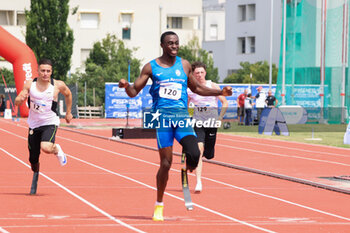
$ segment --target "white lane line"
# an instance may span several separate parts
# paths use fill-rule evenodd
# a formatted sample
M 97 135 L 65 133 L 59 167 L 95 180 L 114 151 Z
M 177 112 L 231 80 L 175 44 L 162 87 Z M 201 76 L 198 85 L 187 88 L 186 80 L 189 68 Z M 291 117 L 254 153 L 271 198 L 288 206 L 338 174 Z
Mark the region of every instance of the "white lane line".
M 223 182 L 213 179 L 205 177 L 201 178 L 204 179 L 212 181 L 212 182 L 222 184 L 222 185 L 230 187 L 253 194 L 265 197 L 283 202 L 289 204 L 303 208 L 320 213 L 334 217 L 342 219 L 350 222 L 350 218 L 349 218 L 334 214 L 314 208 L 303 205 L 289 201 L 287 200 L 272 196 L 263 194 L 240 187 Z M 83 145 L 106 152 L 135 160 L 141 162 L 149 164 L 156 166 L 160 166 L 159 165 L 151 162 L 136 158 L 106 149 L 95 146 L 81 142 L 71 139 L 65 138 L 61 138 L 63 139 Z M 171 170 L 177 172 L 181 172 L 179 171 L 171 168 Z M 193 176 L 195 175 L 191 174 L 189 174 Z M 81 159 L 75 158 L 79 160 Z M 152 187 L 152 188 L 156 190 L 156 189 Z M 105 171 L 107 170 L 102 169 Z
M 275 142 L 281 142 L 289 144 L 294 144 L 306 146 L 317 147 L 315 148 L 320 147 L 317 149 L 322 149 L 322 147 L 330 149 L 342 150 L 350 152 L 350 148 L 346 148 L 342 147 L 331 146 L 320 144 L 313 144 L 301 142 L 294 141 L 290 141 L 278 139 L 264 138 L 258 138 L 249 136 L 239 135 L 235 135 L 224 133 L 218 133 L 221 135 L 229 136 L 234 138 L 241 137 L 239 138 L 258 140 L 256 139 L 260 139 Z M 267 145 L 265 144 L 261 143 L 263 144 L 261 145 Z
M 268 152 L 257 150 L 249 149 L 245 148 L 237 147 L 216 143 L 216 145 L 234 149 L 244 150 L 257 153 L 261 153 L 270 155 L 274 155 L 282 157 L 302 159 L 307 160 L 325 163 L 329 163 L 338 165 L 350 167 L 350 164 L 348 164 L 337 162 L 326 160 L 316 159 L 298 156 L 288 155 L 280 154 L 278 153 Z M 123 155 L 122 156 L 135 159 L 135 160 L 139 160 L 137 159 L 129 156 Z M 58 137 L 66 140 L 70 140 L 63 137 L 57 136 Z M 89 146 L 92 146 L 84 143 L 83 143 L 82 144 Z M 25 128 L 27 128 L 23 126 L 21 126 L 19 127 Z M 77 141 L 71 140 L 77 143 L 78 143 Z M 12 132 L 12 134 L 16 136 L 16 134 L 13 134 Z M 102 150 L 104 149 L 100 148 L 98 148 Z M 144 161 L 144 162 L 149 163 L 149 162 Z M 11 132 L 6 131 L 9 133 Z M 18 126 L 20 125 L 16 125 Z M 120 153 L 119 155 L 121 155 Z M 79 142 L 80 143 L 82 142 Z
M 197 207 L 217 215 L 230 220 L 252 228 L 271 233 L 275 233 L 275 232 L 249 223 L 232 217 L 211 209 L 195 203 L 192 203 Z M 140 181 L 134 179 L 115 172 L 109 170 L 101 167 L 68 154 L 65 154 L 68 156 L 81 162 L 104 171 L 118 176 L 128 180 L 139 184 L 154 190 L 156 190 L 156 188 L 152 186 L 146 184 Z M 39 174 L 42 175 L 65 190 L 74 196 L 75 196 L 79 199 L 80 199 L 78 195 L 74 193 L 55 181 L 48 177 L 42 173 Z M 22 163 L 28 167 L 30 166 L 26 164 L 23 161 L 18 159 L 0 147 L 0 149 L 4 151 L 4 152 Z M 170 193 L 166 192 L 165 193 L 165 194 L 179 200 L 184 201 L 183 199 Z M 87 146 L 93 147 L 107 152 L 113 152 L 104 149 L 93 146 L 83 143 L 80 144 L 84 144 Z M 114 222 L 116 219 L 114 217 L 103 211 L 104 215 L 108 216 L 109 218 L 113 218 Z M 139 159 L 136 160 L 143 162 L 147 162 L 146 161 Z M 19 137 L 23 139 L 25 139 L 24 137 L 17 135 L 17 137 Z M 90 203 L 84 199 L 82 199 L 83 202 Z M 125 157 L 131 158 L 135 159 L 135 158 L 128 156 L 125 155 Z M 64 138 L 64 139 L 72 141 L 75 141 L 70 139 Z M 156 164 L 148 162 L 147 163 L 154 165 Z M 0 130 L 5 131 L 7 130 L 0 129 Z M 118 220 L 122 223 L 124 223 L 122 221 Z M 122 154 L 117 153 L 120 155 Z M 92 205 L 94 204 L 89 203 Z
M 307 160 L 324 163 L 334 164 L 343 166 L 350 167 L 350 164 L 347 164 L 333 161 L 317 159 L 304 157 L 298 156 L 281 154 L 272 152 L 268 152 L 259 150 L 250 149 L 239 147 L 231 146 L 217 143 L 216 145 L 219 145 L 223 147 L 240 150 L 248 151 L 253 152 L 257 154 L 264 154 L 273 155 L 281 157 L 294 158 L 305 160 Z
M 123 178 L 141 185 L 153 190 L 158 190 L 154 187 L 142 182 L 121 174 L 107 169 L 91 163 L 71 155 L 68 156 L 79 161 L 86 164 L 91 166 L 109 173 Z M 203 206 L 195 203 L 193 203 L 193 205 L 204 210 L 235 222 L 237 222 L 250 227 L 266 232 L 273 232 L 273 231 L 263 228 L 254 225 L 237 219 L 219 212 Z M 170 193 L 166 192 L 165 193 L 165 194 L 178 200 L 183 201 L 184 201 L 184 199 Z
M 240 187 L 230 184 L 213 179 L 201 176 L 203 180 L 204 179 L 226 186 L 256 195 L 276 200 L 285 203 L 299 207 L 306 209 L 323 214 L 341 219 L 343 220 L 350 221 L 350 218 L 344 217 L 339 215 L 324 211 L 311 207 L 300 204 L 280 198 L 265 194 L 256 192 L 251 190 Z M 74 140 L 66 138 L 60 137 L 63 139 L 74 142 L 78 144 L 84 145 L 90 147 L 103 151 L 113 154 L 132 159 L 137 161 L 142 162 L 156 166 L 160 166 L 159 165 L 154 163 L 122 154 L 102 148 L 88 144 Z M 15 136 L 22 138 L 24 138 L 20 136 L 9 132 Z M 174 169 L 170 169 L 173 171 L 180 172 L 180 171 Z M 152 189 L 156 190 L 156 189 L 152 187 Z M 195 175 L 191 174 L 189 174 L 193 176 Z M 81 159 L 76 158 L 79 160 Z M 182 200 L 184 199 L 179 198 Z
M 289 149 L 299 151 L 305 152 L 309 152 L 315 154 L 319 154 L 332 155 L 342 157 L 350 158 L 350 156 L 341 154 L 332 153 L 320 151 L 315 151 L 304 149 L 292 147 L 283 146 L 275 145 L 271 144 L 267 145 L 263 143 L 256 142 L 250 141 L 246 141 L 238 140 L 227 138 L 221 138 L 221 137 L 217 139 L 220 140 L 224 140 L 228 141 L 237 142 L 241 144 L 244 143 L 257 145 L 261 145 L 265 147 L 267 146 L 277 148 Z
M 205 178 L 208 180 L 210 180 L 214 182 L 223 184 L 224 185 L 229 186 L 233 188 L 253 194 L 272 199 L 285 203 L 296 206 L 306 209 L 323 214 L 341 219 L 343 220 L 350 221 L 350 218 L 342 216 L 328 212 L 324 211 L 311 207 L 300 204 L 290 201 L 284 199 L 269 195 L 264 194 L 240 187 L 215 180 L 210 178 Z
M 0 232 L 3 233 L 10 233 L 10 232 L 6 230 L 1 227 L 0 228 Z
M 70 194 L 84 203 L 103 215 L 115 222 L 127 228 L 136 232 L 143 233 L 145 232 L 143 231 L 138 229 L 128 224 L 127 224 L 120 220 L 114 217 L 108 213 L 98 207 L 80 196 L 64 186 L 59 183 L 46 175 L 44 173 L 40 172 L 39 174 L 56 185 Z M 0 146 L 0 150 L 2 151 L 11 157 L 24 165 L 29 168 L 30 168 L 30 166 L 24 162 L 2 148 Z
M 279 198 L 273 196 L 267 195 L 253 191 L 240 187 L 222 182 L 209 178 L 204 178 L 206 179 L 216 183 L 219 183 L 242 191 L 249 192 L 249 193 L 261 196 L 280 201 L 286 203 L 296 206 L 300 207 L 320 213 L 334 217 L 342 219 L 350 222 L 350 218 L 345 217 L 320 210 L 289 201 Z M 71 155 L 68 155 L 71 157 L 81 162 L 89 165 L 102 170 L 109 173 L 119 176 L 126 179 L 137 183 L 152 189 L 156 191 L 156 188 L 139 181 L 135 180 L 134 179 L 120 174 L 101 167 L 99 166 L 83 160 Z M 215 212 L 217 214 L 219 213 L 218 212 L 211 210 L 200 205 L 194 203 L 194 205 L 213 213 Z M 166 194 L 170 196 L 179 200 L 183 201 L 183 199 L 171 194 L 166 192 Z M 231 220 L 233 220 L 228 216 L 224 218 L 227 218 Z M 224 215 L 218 214 L 222 216 Z

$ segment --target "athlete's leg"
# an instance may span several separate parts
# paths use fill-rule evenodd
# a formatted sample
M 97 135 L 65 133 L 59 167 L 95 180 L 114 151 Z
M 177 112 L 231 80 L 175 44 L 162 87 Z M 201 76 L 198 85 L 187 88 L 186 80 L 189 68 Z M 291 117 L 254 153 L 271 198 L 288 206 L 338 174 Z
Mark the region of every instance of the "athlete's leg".
M 38 172 L 39 170 L 39 162 L 40 150 L 41 134 L 40 130 L 34 129 L 29 129 L 28 137 L 28 141 L 29 159 L 31 166 L 31 168 L 33 172 Z
M 204 148 L 204 144 L 201 142 L 199 142 L 198 145 L 200 152 L 200 156 L 197 168 L 196 169 L 196 177 L 197 183 L 195 189 L 196 192 L 201 192 L 202 190 L 202 186 L 201 179 L 203 163 L 202 159 Z
M 157 202 L 163 202 L 163 197 L 167 183 L 169 175 L 169 171 L 171 167 L 172 161 L 172 150 L 173 150 L 172 146 L 168 146 L 170 147 L 161 148 L 159 149 L 160 161 L 160 166 L 158 170 L 156 178 L 157 178 Z
M 49 154 L 57 154 L 58 152 L 58 150 L 55 144 L 51 142 L 50 142 L 45 141 L 41 142 L 41 150 L 46 153 Z
M 198 144 L 197 137 L 193 135 L 186 135 L 188 136 L 184 136 L 179 142 L 182 146 L 183 147 L 183 151 L 186 155 L 186 168 L 192 172 L 198 165 L 199 160 L 200 156 L 200 151 L 198 147 Z
M 159 151 L 160 161 L 160 166 L 157 173 L 156 177 L 157 189 L 157 200 L 155 206 L 153 217 L 152 219 L 155 221 L 164 221 L 163 214 L 163 207 L 164 209 L 163 199 L 164 193 L 166 188 L 169 175 L 168 175 L 172 162 L 172 149 L 174 137 L 174 132 L 172 128 L 169 129 L 157 129 L 156 136 L 157 134 L 157 143 Z
M 169 175 L 169 171 L 172 163 L 172 148 L 174 136 L 173 129 L 161 129 L 157 131 L 157 142 L 159 151 L 160 161 L 160 166 L 157 173 L 156 177 L 157 189 L 157 199 L 152 219 L 155 221 L 164 221 L 163 214 L 163 207 L 164 209 L 163 199 L 164 193 L 166 188 Z
M 49 125 L 47 126 L 43 126 L 43 132 L 42 136 L 41 149 L 46 153 L 51 154 L 55 154 L 57 157 L 61 165 L 63 166 L 67 163 L 67 159 L 66 156 L 59 145 L 57 144 L 55 144 L 55 137 L 57 130 L 57 126 L 53 125 Z
M 206 131 L 204 143 L 204 148 L 203 155 L 206 159 L 210 159 L 214 158 L 215 152 L 215 147 L 217 132 L 217 128 L 207 128 Z
M 58 152 L 58 148 L 55 144 L 55 137 L 57 130 L 57 126 L 53 125 L 49 125 L 40 127 L 42 129 L 43 133 L 42 132 L 41 146 L 41 150 L 48 154 L 57 154 Z
M 198 165 L 196 169 L 196 173 L 197 183 L 195 188 L 195 192 L 200 192 L 202 189 L 201 177 L 202 171 L 202 158 L 204 149 L 204 145 L 206 134 L 206 128 L 202 127 L 194 127 L 194 129 L 197 135 L 198 145 L 200 151 L 200 155 Z
M 28 138 L 28 143 L 29 155 L 29 159 L 33 173 L 33 178 L 31 186 L 30 193 L 32 195 L 36 194 L 37 190 L 37 185 L 39 172 L 40 166 L 39 160 L 40 152 L 41 131 L 42 130 L 34 129 L 29 129 Z

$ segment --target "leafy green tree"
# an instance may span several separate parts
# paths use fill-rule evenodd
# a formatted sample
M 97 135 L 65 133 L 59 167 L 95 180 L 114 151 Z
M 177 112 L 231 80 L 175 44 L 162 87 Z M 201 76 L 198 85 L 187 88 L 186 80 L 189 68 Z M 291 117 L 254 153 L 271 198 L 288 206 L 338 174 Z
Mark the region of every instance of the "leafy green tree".
M 93 87 L 95 90 L 95 101 L 96 105 L 103 105 L 105 98 L 105 82 L 118 82 L 121 78 L 128 79 L 128 65 L 130 60 L 130 78 L 132 83 L 138 75 L 139 77 L 141 61 L 133 57 L 134 50 L 126 48 L 122 40 L 118 40 L 116 36 L 108 34 L 102 41 L 96 42 L 93 47 L 85 63 L 85 73 L 78 73 L 73 75 L 73 78 L 68 81 L 68 85 L 77 81 L 79 85 L 78 92 L 78 105 L 83 106 L 84 104 L 84 86 L 86 81 L 87 87 L 87 105 L 93 105 Z
M 262 61 L 252 64 L 248 62 L 241 62 L 240 65 L 243 68 L 239 69 L 236 73 L 233 73 L 224 79 L 224 83 L 249 83 L 264 84 L 269 83 L 269 65 L 267 61 L 261 62 Z M 277 69 L 275 64 L 273 64 L 272 67 L 272 83 L 275 84 L 277 80 L 278 69 Z
M 7 85 L 9 86 L 10 85 L 15 85 L 15 83 L 14 76 L 12 71 L 6 68 L 0 68 L 0 76 L 3 75 Z M 0 81 L 1 79 L 0 83 L 4 84 L 3 83 L 2 78 L 1 76 Z
M 179 47 L 178 56 L 179 56 L 187 60 L 191 63 L 198 61 L 203 62 L 207 67 L 206 71 L 207 73 L 206 78 L 207 80 L 211 80 L 214 82 L 218 82 L 219 78 L 218 73 L 218 68 L 214 68 L 214 62 L 212 58 L 207 51 L 202 49 L 199 45 L 199 41 L 197 37 L 194 37 L 187 45 L 183 45 Z
M 27 26 L 26 29 L 26 42 L 36 55 L 37 59 L 48 58 L 52 60 L 54 66 L 53 75 L 54 78 L 62 80 L 66 80 L 66 76 L 71 64 L 71 57 L 73 50 L 73 44 L 74 40 L 73 36 L 73 32 L 68 26 L 67 21 L 69 10 L 68 0 L 31 0 L 31 4 L 30 11 L 26 11 Z

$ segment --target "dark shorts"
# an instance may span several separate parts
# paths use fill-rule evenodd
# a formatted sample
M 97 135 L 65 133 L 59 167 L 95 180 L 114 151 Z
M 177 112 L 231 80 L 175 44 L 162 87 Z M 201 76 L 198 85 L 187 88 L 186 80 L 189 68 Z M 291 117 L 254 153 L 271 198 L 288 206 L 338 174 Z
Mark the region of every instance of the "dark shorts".
M 244 115 L 245 110 L 244 107 L 238 107 L 237 109 L 237 113 L 238 117 L 244 117 L 245 113 Z
M 199 143 L 200 142 L 204 144 L 204 148 L 203 155 L 205 158 L 210 159 L 214 158 L 215 146 L 216 140 L 217 128 L 206 128 L 202 127 L 198 128 L 199 127 L 194 127 L 194 129 L 197 135 L 197 139 Z
M 41 147 L 41 142 L 50 142 L 54 143 L 55 141 L 55 137 L 57 130 L 57 126 L 55 125 L 46 125 L 48 126 L 43 126 L 33 129 L 29 128 L 28 135 L 28 147 L 30 154 L 29 161 L 33 164 L 35 164 L 39 162 L 39 158 Z

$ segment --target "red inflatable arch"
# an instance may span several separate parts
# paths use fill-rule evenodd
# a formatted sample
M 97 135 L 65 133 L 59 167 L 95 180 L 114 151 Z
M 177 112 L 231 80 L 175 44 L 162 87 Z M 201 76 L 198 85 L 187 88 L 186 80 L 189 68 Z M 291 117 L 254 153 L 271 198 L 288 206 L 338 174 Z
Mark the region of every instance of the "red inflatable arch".
M 25 81 L 32 78 L 37 77 L 38 73 L 37 72 L 37 61 L 35 56 L 32 50 L 24 43 L 19 40 L 9 33 L 2 27 L 0 25 L 0 56 L 1 56 L 12 64 L 17 92 L 18 93 L 23 89 Z M 28 108 L 26 104 L 22 104 L 20 107 L 20 112 L 22 117 L 28 117 Z

